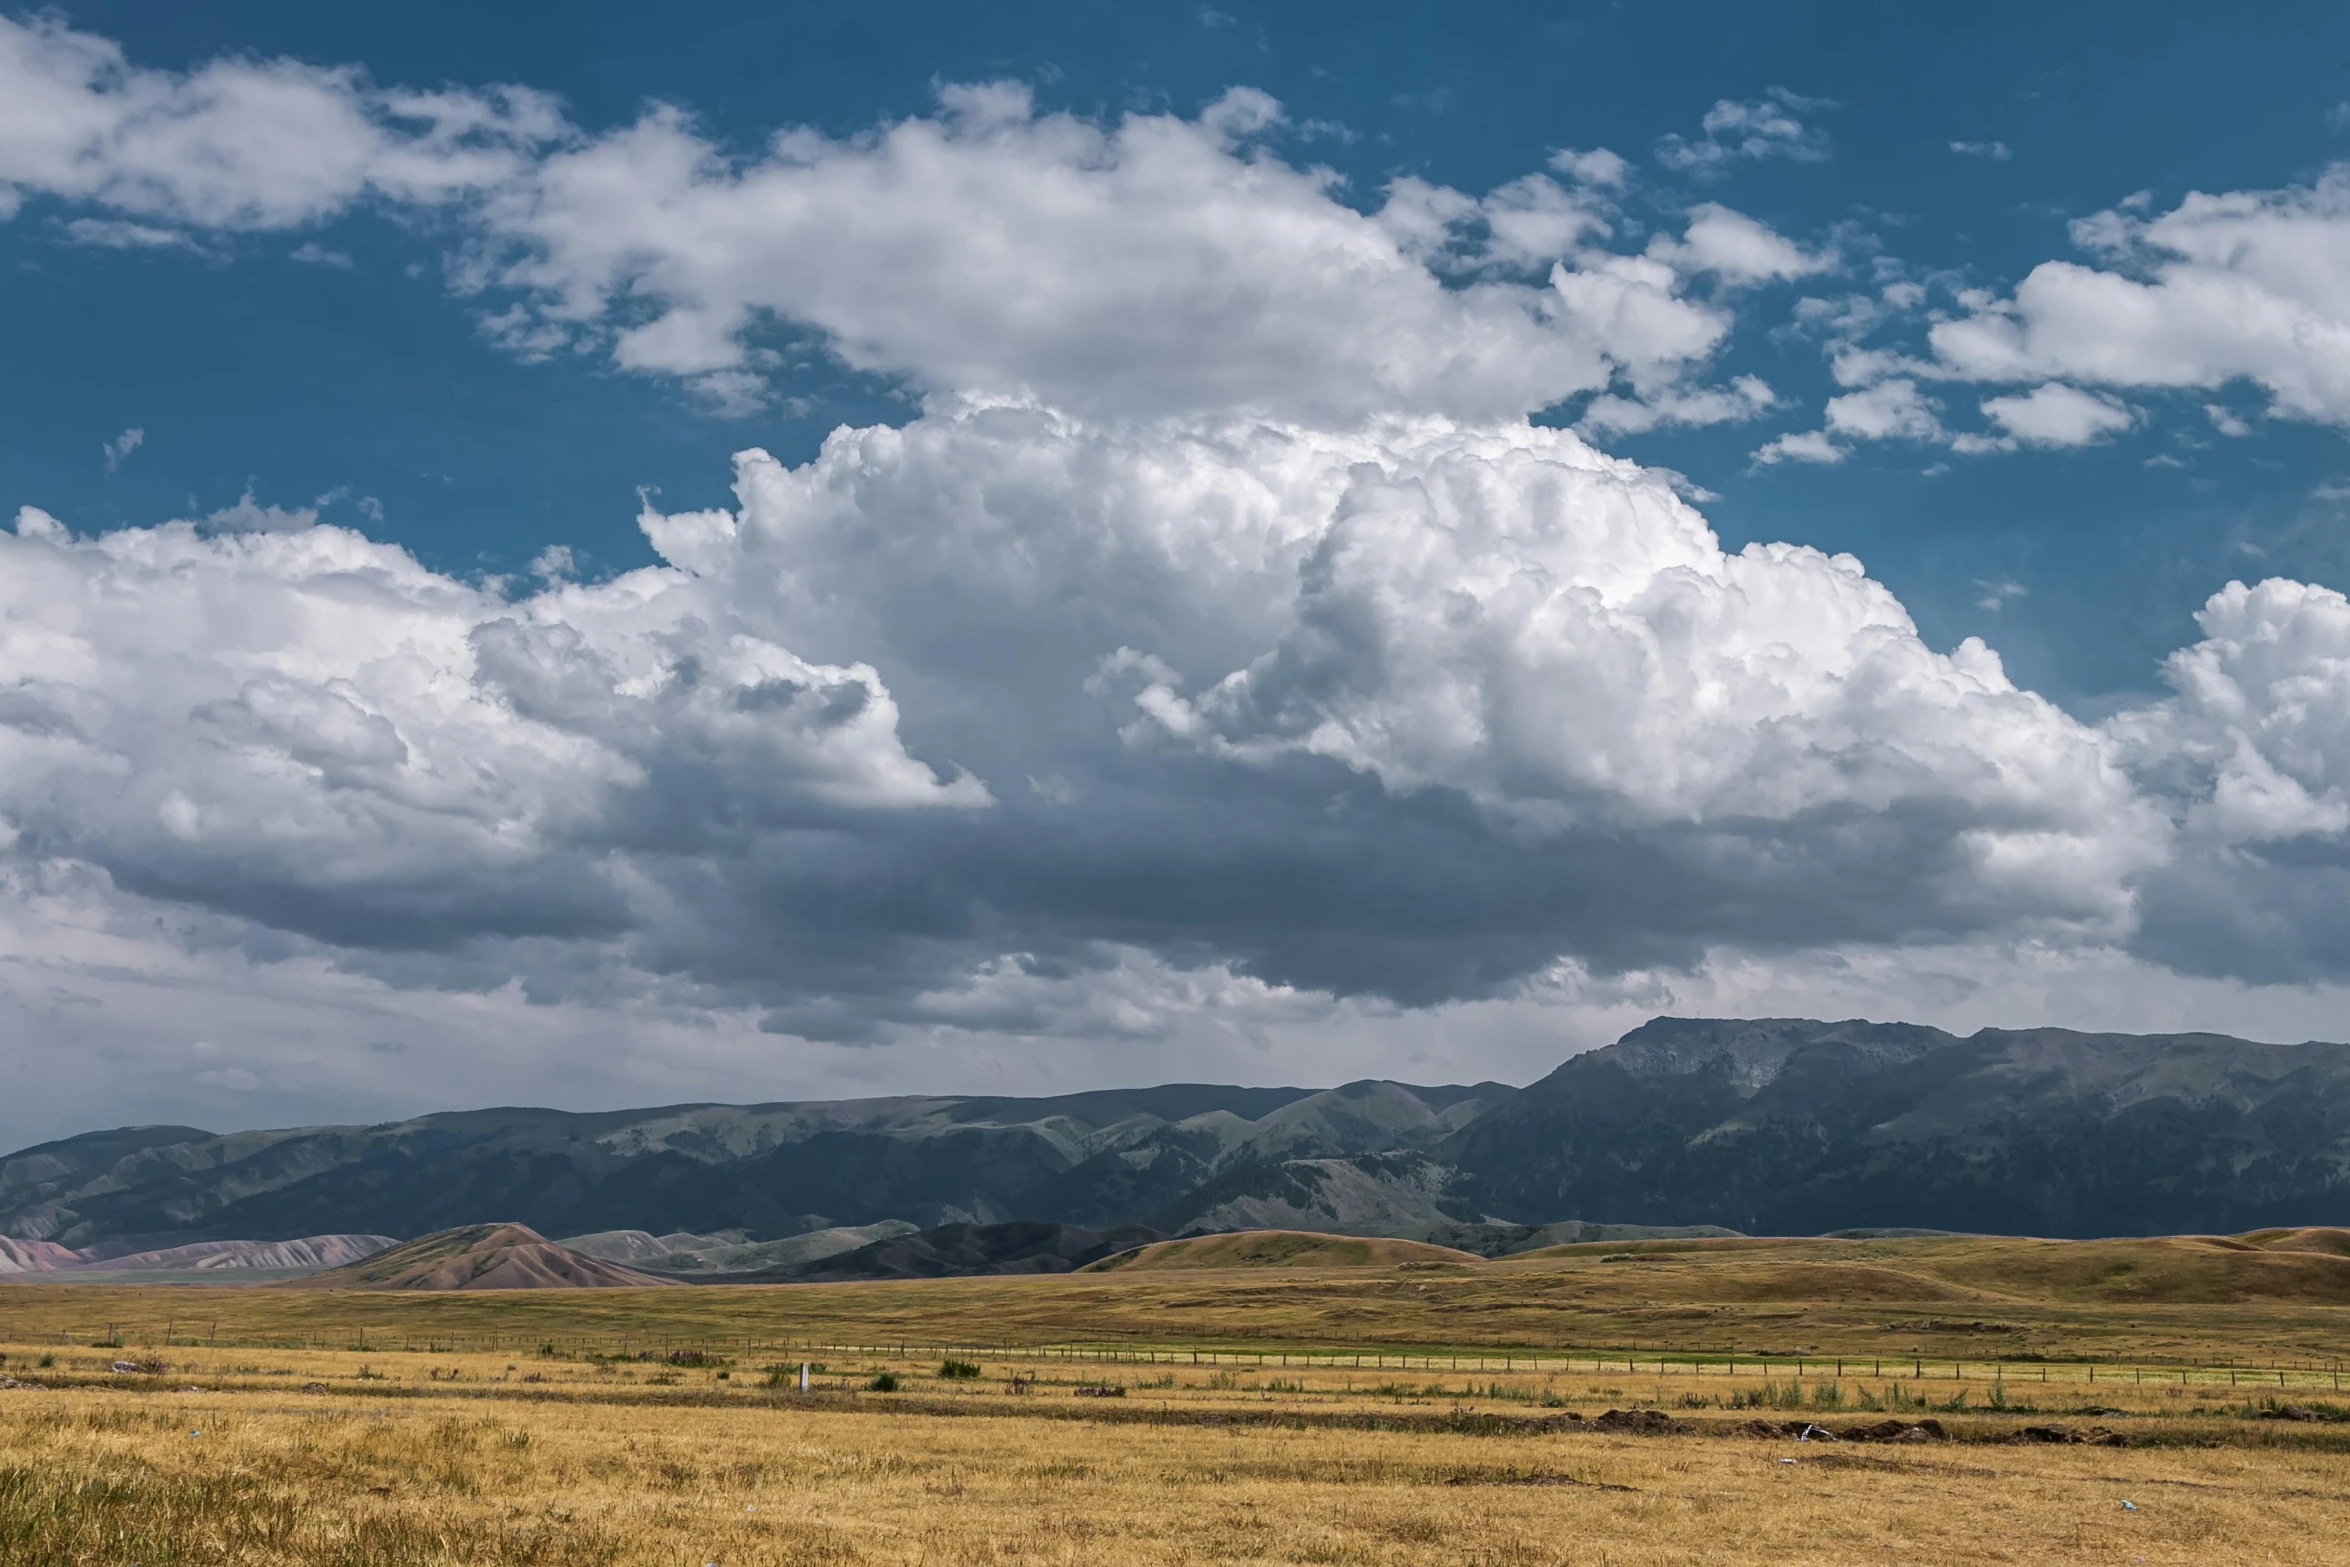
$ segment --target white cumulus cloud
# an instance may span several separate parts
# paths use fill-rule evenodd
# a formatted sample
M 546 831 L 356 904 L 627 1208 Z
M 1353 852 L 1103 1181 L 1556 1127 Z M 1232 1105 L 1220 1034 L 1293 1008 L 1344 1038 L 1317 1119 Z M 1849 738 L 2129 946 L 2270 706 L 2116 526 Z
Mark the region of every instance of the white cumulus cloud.
M 608 859 L 668 788 L 694 800 L 694 821 L 667 829 L 705 838 L 839 810 L 985 806 L 988 794 L 974 779 L 938 774 L 902 749 L 890 696 L 869 667 L 812 664 L 708 611 L 684 573 L 651 568 L 594 590 L 564 588 L 515 605 L 424 569 L 402 551 L 332 526 L 209 534 L 183 523 L 77 540 L 29 508 L 0 543 L 0 659 L 11 674 L 0 697 L 0 816 L 45 858 L 97 867 L 119 885 L 336 944 L 432 947 L 486 930 L 511 935 L 611 924 L 629 896 Z
M 1826 270 L 1834 265 L 1834 256 L 1809 253 L 1765 224 L 1720 204 L 1706 203 L 1695 207 L 1682 239 L 1677 243 L 1661 237 L 1649 246 L 1649 253 L 1692 273 L 1710 273 L 1733 285 L 1790 280 Z
M 34 194 L 86 200 L 151 223 L 258 229 L 289 227 L 329 215 L 370 194 L 403 201 L 436 200 L 509 177 L 527 150 L 559 132 L 562 122 L 550 99 L 515 88 L 468 94 L 380 90 L 351 68 L 320 68 L 288 60 L 225 57 L 183 74 L 134 67 L 117 44 L 43 16 L 28 21 L 0 17 L 0 217 Z M 96 237 L 94 243 L 169 242 Z
M 1782 157 L 1801 162 L 1821 162 L 1831 156 L 1828 133 L 1802 118 L 1836 107 L 1830 100 L 1807 97 L 1776 86 L 1764 98 L 1746 101 L 1718 100 L 1702 119 L 1702 136 L 1694 141 L 1673 133 L 1661 139 L 1655 151 L 1659 162 L 1672 169 L 1704 176 L 1720 174 L 1737 161 Z
M 1727 319 L 1680 296 L 1681 273 L 1587 248 L 1606 231 L 1602 211 L 1539 175 L 1478 198 L 1404 179 L 1368 214 L 1336 200 L 1326 173 L 1291 166 L 1258 145 L 1280 112 L 1263 94 L 1236 90 L 1191 119 L 1135 113 L 1107 126 L 1036 108 L 1026 90 L 1002 84 L 945 88 L 940 112 L 845 141 L 794 131 L 749 162 L 726 157 L 687 119 L 669 110 L 551 155 L 483 209 L 492 250 L 471 276 L 477 285 L 520 296 L 499 331 L 539 352 L 581 335 L 608 340 L 617 362 L 738 395 L 759 370 L 752 329 L 772 317 L 811 326 L 848 366 L 905 378 L 923 391 L 1031 398 L 1074 412 L 1126 418 L 1229 411 L 1325 422 L 1405 410 L 1508 417 L 1607 386 L 1618 374 L 1661 383 L 1713 352 Z M 1723 236 L 1721 265 L 1785 266 L 1755 235 Z M 1459 264 L 1481 269 L 1465 282 L 1439 276 Z
M 780 335 L 808 337 L 842 363 L 934 395 L 1026 399 L 1097 417 L 1246 414 L 1333 424 L 1399 411 L 1508 418 L 1612 387 L 1644 401 L 1693 377 L 1730 331 L 1729 311 L 1689 296 L 1695 278 L 1737 287 L 1816 271 L 1826 260 L 1728 208 L 1698 207 L 1682 237 L 1645 256 L 1608 249 L 1626 165 L 1606 150 L 1556 154 L 1552 168 L 1475 197 L 1404 176 L 1370 203 L 1350 203 L 1327 170 L 1292 164 L 1272 149 L 1286 116 L 1264 93 L 1239 87 L 1192 115 L 1131 113 L 1108 123 L 1039 110 L 1026 87 L 1003 83 L 942 86 L 938 110 L 845 138 L 787 129 L 749 157 L 727 152 L 685 112 L 663 105 L 601 134 L 572 125 L 546 96 L 516 87 L 420 92 L 377 86 L 362 71 L 240 56 L 177 73 L 135 67 L 116 44 L 47 20 L 0 22 L 0 218 L 35 198 L 91 209 L 63 221 L 85 243 L 157 246 L 321 222 L 366 203 L 447 213 L 465 240 L 451 266 L 491 341 L 531 358 L 587 346 L 631 370 L 683 379 L 728 414 L 764 406 Z M 1761 110 L 1708 117 L 1743 150 L 1787 140 L 1779 120 L 1808 102 L 1782 93 Z M 344 268 L 349 255 L 308 240 L 291 253 L 297 261 Z
M 205 517 L 82 537 L 27 505 L 0 551 L 0 1010 L 38 1030 L 50 991 L 92 996 L 130 1031 L 239 1040 L 316 1008 L 358 1043 L 331 1069 L 258 1045 L 194 1072 L 175 1042 L 172 1084 L 258 1105 L 384 1088 L 383 1042 L 527 1038 L 515 1059 L 628 1061 L 641 1030 L 677 1069 L 638 1061 L 606 1085 L 739 1082 L 765 1031 L 798 1036 L 841 1082 L 864 1044 L 1089 1040 L 1146 1064 L 1157 1040 L 1239 1054 L 1286 1027 L 1333 1061 L 1436 1010 L 1467 1017 L 1550 1052 L 1553 1002 L 1588 1011 L 1765 997 L 1790 973 L 1835 994 L 1936 997 L 1941 1017 L 2080 972 L 2119 995 L 2150 971 L 2235 983 L 2334 984 L 2350 970 L 2343 855 L 2350 828 L 2350 607 L 2328 589 L 2276 581 L 2214 595 L 2162 698 L 2091 724 L 2017 684 L 1983 641 L 1935 646 L 1858 560 L 1781 542 L 1727 550 L 1667 473 L 1616 460 L 1528 415 L 1584 394 L 1589 431 L 1740 420 L 1780 404 L 1759 378 L 1706 378 L 1749 293 L 1843 263 L 1718 203 L 1653 237 L 1616 206 L 1629 171 L 1591 152 L 1477 195 L 1403 177 L 1366 196 L 1285 158 L 1280 106 L 1244 89 L 1195 112 L 1083 119 L 1003 85 L 947 87 L 936 110 L 845 137 L 791 129 L 740 155 L 674 107 L 591 133 L 523 89 L 406 93 L 350 70 L 244 58 L 162 73 L 46 19 L 0 22 L 0 189 L 78 220 L 214 235 L 298 228 L 373 202 L 447 219 L 489 335 L 523 354 L 582 347 L 755 408 L 788 338 L 921 395 L 903 424 L 838 428 L 806 462 L 739 453 L 732 505 L 640 518 L 660 564 L 587 585 L 558 543 L 519 581 L 466 580 L 251 490 Z M 2335 419 L 2338 181 L 2303 191 L 2121 209 L 2079 233 L 2114 270 L 2051 263 L 2009 297 L 1967 293 L 1925 358 L 1860 347 L 1861 334 L 1923 310 L 1923 287 L 1900 279 L 1811 309 L 1803 326 L 1837 342 L 1840 392 L 1757 459 L 1835 462 L 1868 441 L 2079 446 L 2129 427 L 2128 387 L 2257 381 L 2284 413 Z M 1694 174 L 1761 157 L 1825 158 L 1819 103 L 1785 93 L 1716 109 L 1659 157 Z M 1952 436 L 1936 381 L 1979 378 L 1993 436 Z M 154 999 L 214 986 L 218 1022 Z
M 1824 408 L 1824 424 L 1820 430 L 1780 436 L 1757 451 L 1754 459 L 1763 466 L 1789 460 L 1823 464 L 1841 462 L 1850 452 L 1852 442 L 1903 439 L 1939 442 L 1946 434 L 1939 416 L 1939 404 L 1911 379 L 1899 376 L 1830 398 Z
M 2058 448 L 2084 446 L 2132 427 L 2137 417 L 2131 408 L 2115 397 L 2087 392 L 2061 383 L 2046 383 L 2024 394 L 1986 399 L 1981 405 L 1982 412 L 2005 433 L 1999 437 L 1961 437 L 1953 443 L 1956 450 L 1967 451 L 2011 448 L 2017 445 Z
M 2245 380 L 2266 391 L 2271 415 L 2338 425 L 2350 424 L 2350 171 L 2337 165 L 2311 184 L 2275 190 L 2190 195 L 2169 212 L 2146 218 L 2135 207 L 2110 210 L 2074 224 L 2075 241 L 2110 265 L 2054 260 L 2036 266 L 2008 296 L 1981 296 L 1966 314 L 1933 326 L 1929 337 L 1944 374 L 1975 380 L 2027 382 L 2061 381 L 2096 387 L 2212 389 Z

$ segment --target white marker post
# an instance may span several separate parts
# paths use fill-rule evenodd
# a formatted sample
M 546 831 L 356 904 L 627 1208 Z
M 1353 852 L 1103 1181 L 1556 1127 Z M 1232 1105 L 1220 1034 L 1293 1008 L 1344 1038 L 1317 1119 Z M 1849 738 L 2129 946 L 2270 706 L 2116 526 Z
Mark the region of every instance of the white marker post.
M 809 1389 L 809 1363 L 803 1362 L 799 1366 L 798 1383 L 798 1391 L 805 1394 Z

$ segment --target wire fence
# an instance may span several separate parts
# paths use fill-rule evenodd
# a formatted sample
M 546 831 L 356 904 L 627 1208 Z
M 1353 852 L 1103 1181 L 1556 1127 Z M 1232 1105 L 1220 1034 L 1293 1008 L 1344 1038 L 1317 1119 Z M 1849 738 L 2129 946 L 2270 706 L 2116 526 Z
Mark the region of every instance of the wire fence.
M 318 1334 L 220 1337 L 218 1320 L 182 1323 L 175 1317 L 159 1328 L 109 1323 L 102 1337 L 89 1329 L 0 1338 L 13 1345 L 91 1348 L 224 1348 L 429 1354 L 504 1354 L 580 1360 L 665 1360 L 676 1357 L 784 1362 L 837 1359 L 907 1362 L 959 1358 L 1015 1365 L 1159 1368 L 1190 1367 L 1226 1371 L 1380 1371 L 1544 1377 L 1803 1380 L 1823 1379 L 2158 1388 L 2165 1387 L 2342 1391 L 2345 1362 L 2335 1358 L 2207 1361 L 2048 1356 L 1972 1357 L 1742 1353 L 1737 1351 L 1312 1345 L 1247 1348 L 1163 1343 L 1073 1342 L 1020 1345 L 941 1340 L 849 1341 L 697 1335 L 416 1335 L 362 1328 L 352 1337 Z

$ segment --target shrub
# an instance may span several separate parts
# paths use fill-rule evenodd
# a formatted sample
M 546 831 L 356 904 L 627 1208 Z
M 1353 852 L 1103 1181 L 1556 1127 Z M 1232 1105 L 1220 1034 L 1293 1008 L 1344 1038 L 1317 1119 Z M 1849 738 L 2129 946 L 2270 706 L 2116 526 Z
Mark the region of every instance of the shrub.
M 937 1374 L 943 1380 L 971 1380 L 979 1378 L 982 1373 L 981 1368 L 976 1362 L 949 1357 L 943 1360 Z
M 892 1373 L 885 1371 L 873 1377 L 867 1384 L 868 1390 L 880 1393 L 891 1393 L 899 1390 L 899 1379 Z
M 1767 1380 L 1758 1388 L 1737 1390 L 1726 1405 L 1733 1409 L 1801 1409 L 1805 1402 L 1805 1392 L 1800 1380 L 1783 1384 Z M 1841 1398 L 1840 1388 L 1835 1397 Z

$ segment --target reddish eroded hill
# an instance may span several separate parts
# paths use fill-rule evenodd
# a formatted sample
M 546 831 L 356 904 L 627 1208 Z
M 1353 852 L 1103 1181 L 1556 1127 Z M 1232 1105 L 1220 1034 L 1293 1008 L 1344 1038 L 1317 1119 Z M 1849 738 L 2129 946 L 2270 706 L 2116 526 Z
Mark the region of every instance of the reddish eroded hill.
M 289 1282 L 300 1288 L 440 1291 L 560 1288 L 675 1287 L 679 1281 L 649 1274 L 550 1242 L 528 1226 L 508 1223 L 466 1226 L 429 1234 L 348 1265 Z
M 80 1254 L 71 1248 L 49 1241 L 0 1237 L 0 1274 L 39 1272 L 73 1265 L 81 1260 Z

